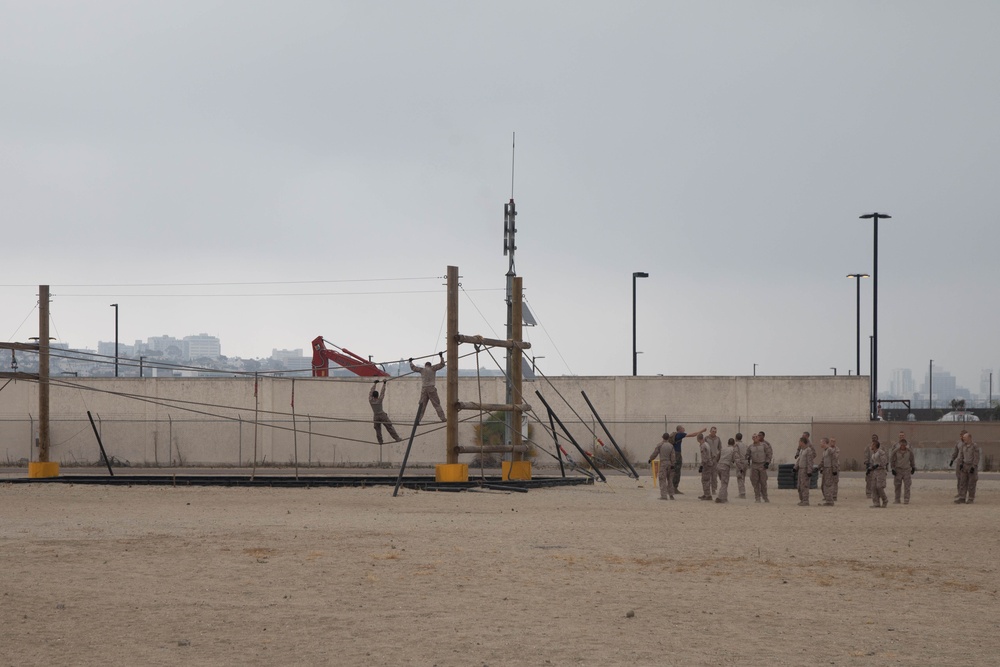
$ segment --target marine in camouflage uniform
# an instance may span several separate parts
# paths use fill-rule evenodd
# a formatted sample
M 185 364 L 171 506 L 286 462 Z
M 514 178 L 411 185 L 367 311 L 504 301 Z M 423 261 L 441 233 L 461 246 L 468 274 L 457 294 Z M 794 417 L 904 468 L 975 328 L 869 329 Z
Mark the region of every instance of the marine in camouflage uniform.
M 752 443 L 749 447 L 747 457 L 750 468 L 750 475 L 751 483 L 755 496 L 755 502 L 769 502 L 767 491 L 767 470 L 770 464 L 773 452 L 769 443 L 759 434 L 754 434 Z
M 833 458 L 835 462 L 833 472 L 831 473 L 832 479 L 832 499 L 835 503 L 838 499 L 839 483 L 839 457 L 840 451 L 836 444 L 836 438 L 830 438 L 830 449 L 833 450 Z
M 815 461 L 815 451 L 810 444 L 808 439 L 805 435 L 799 439 L 798 450 L 798 455 L 794 464 L 793 468 L 796 472 L 798 494 L 800 499 L 799 506 L 809 506 L 809 489 Z
M 699 469 L 701 476 L 703 495 L 698 498 L 701 500 L 712 500 L 712 481 L 715 469 L 714 465 L 715 461 L 711 450 L 711 446 L 703 435 L 699 435 L 697 439 L 699 443 L 701 462 Z
M 713 426 L 709 429 L 709 434 L 705 436 L 705 440 L 710 447 L 712 458 L 713 471 L 714 470 L 722 451 L 722 442 L 717 433 L 717 427 Z M 717 491 L 717 477 L 714 473 L 711 482 L 711 490 L 713 494 Z
M 872 444 L 871 457 L 872 497 L 873 503 L 872 507 L 880 507 L 885 508 L 888 504 L 888 499 L 885 490 L 887 476 L 888 460 L 888 456 L 876 438 Z
M 975 498 L 981 454 L 980 446 L 974 442 L 970 433 L 966 432 L 962 436 L 962 446 L 956 461 L 961 473 L 959 485 L 959 497 L 954 502 L 972 504 Z
M 960 439 L 956 443 L 949 465 L 950 466 L 954 465 L 955 461 L 958 457 L 963 444 L 963 438 L 967 431 L 963 428 L 960 432 Z M 955 498 L 958 498 L 961 488 L 961 471 L 959 466 L 955 466 L 956 478 L 956 494 Z
M 911 479 L 915 469 L 915 460 L 913 450 L 909 448 L 907 440 L 903 439 L 898 442 L 897 446 L 890 456 L 890 467 L 894 480 L 894 503 L 899 505 L 902 491 L 904 505 L 908 504 L 910 499 Z
M 724 503 L 728 502 L 728 487 L 731 469 L 736 463 L 738 455 L 738 451 L 735 445 L 735 439 L 730 438 L 727 444 L 722 449 L 718 460 L 716 463 L 716 477 L 718 480 L 718 494 L 716 500 L 717 503 Z
M 375 380 L 375 386 L 369 394 L 369 400 L 373 413 L 373 423 L 379 445 L 383 444 L 382 426 L 384 426 L 389 435 L 397 442 L 401 441 L 388 415 L 383 408 L 383 402 L 385 395 L 387 386 L 385 380 L 382 381 L 383 385 L 383 390 L 379 392 L 377 386 L 379 381 Z
M 825 437 L 820 440 L 821 450 L 821 456 L 819 466 L 821 474 L 821 489 L 824 501 L 823 504 L 827 506 L 834 506 L 835 498 L 835 485 L 839 468 L 839 462 L 836 448 L 830 444 L 830 439 Z
M 649 458 L 649 464 L 655 459 L 659 458 L 658 482 L 660 493 L 660 499 L 674 499 L 673 470 L 676 460 L 676 452 L 673 443 L 673 434 L 664 432 L 661 442 L 657 444 Z
M 736 467 L 737 469 L 736 476 L 739 498 L 746 498 L 746 493 L 745 482 L 749 465 L 747 458 L 747 454 L 749 445 L 744 442 L 742 433 L 737 433 L 735 437 L 735 445 L 737 450 L 736 457 Z
M 428 401 L 432 404 L 442 422 L 446 421 L 446 417 L 441 405 L 437 390 L 435 384 L 436 376 L 436 372 L 445 366 L 445 362 L 443 357 L 443 353 L 439 353 L 440 362 L 432 365 L 430 362 L 426 362 L 423 367 L 419 367 L 414 364 L 412 358 L 409 359 L 409 364 L 412 371 L 421 374 L 422 384 L 420 398 L 420 406 L 425 408 Z

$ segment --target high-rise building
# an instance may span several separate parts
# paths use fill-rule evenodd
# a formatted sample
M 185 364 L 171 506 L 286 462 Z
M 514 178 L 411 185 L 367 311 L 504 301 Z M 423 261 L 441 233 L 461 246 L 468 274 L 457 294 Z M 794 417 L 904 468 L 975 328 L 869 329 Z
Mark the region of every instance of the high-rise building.
M 179 357 L 184 357 L 185 351 L 185 346 L 184 341 L 165 335 L 163 336 L 151 337 L 147 339 L 149 349 L 160 352 L 167 356 Z
M 286 350 L 272 349 L 271 359 L 279 361 L 284 365 L 285 369 L 290 371 L 303 370 L 311 370 L 312 358 L 304 356 L 302 348 L 291 350 Z
M 907 368 L 898 368 L 891 371 L 889 386 L 889 390 L 892 397 L 897 398 L 910 399 L 914 394 L 916 389 L 911 370 Z
M 210 358 L 218 358 L 221 354 L 221 343 L 218 337 L 208 335 L 206 332 L 196 335 L 185 336 L 183 340 L 185 347 L 186 355 L 188 359 L 196 359 L 205 357 Z

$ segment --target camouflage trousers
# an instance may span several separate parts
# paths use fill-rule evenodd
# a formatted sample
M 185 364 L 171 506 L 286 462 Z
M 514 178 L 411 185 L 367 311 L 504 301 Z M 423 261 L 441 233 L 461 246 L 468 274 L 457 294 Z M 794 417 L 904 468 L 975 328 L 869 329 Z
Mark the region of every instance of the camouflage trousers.
M 767 471 L 762 464 L 753 464 L 750 469 L 750 474 L 751 484 L 755 495 L 755 499 L 760 500 L 761 498 L 768 499 L 767 488 Z
M 673 497 L 675 489 L 673 482 L 673 468 L 664 464 L 664 461 L 661 460 L 658 472 L 658 483 L 660 491 L 660 499 L 668 499 Z

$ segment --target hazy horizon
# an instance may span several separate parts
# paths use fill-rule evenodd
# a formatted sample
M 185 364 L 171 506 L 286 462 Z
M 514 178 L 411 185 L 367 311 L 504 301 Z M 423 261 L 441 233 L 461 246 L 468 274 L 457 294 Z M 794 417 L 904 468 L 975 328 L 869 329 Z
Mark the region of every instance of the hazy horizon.
M 876 210 L 893 216 L 879 223 L 879 391 L 886 391 L 893 368 L 925 369 L 930 359 L 976 391 L 981 368 L 1000 368 L 996 339 L 1000 316 L 987 300 L 997 281 L 998 228 L 992 192 L 1000 169 L 1000 89 L 995 86 L 1000 5 L 992 2 L 645 2 L 375 3 L 232 0 L 67 3 L 0 0 L 0 79 L 7 103 L 0 106 L 0 182 L 7 251 L 0 274 L 0 337 L 11 342 L 37 336 L 37 284 L 52 285 L 52 336 L 75 343 L 114 339 L 114 302 L 119 304 L 119 341 L 203 331 L 221 338 L 225 355 L 253 357 L 267 350 L 305 348 L 317 334 L 375 360 L 416 357 L 444 350 L 445 267 L 460 267 L 460 331 L 502 338 L 505 322 L 502 206 L 513 196 L 518 206 L 516 269 L 539 327 L 525 330 L 545 374 L 629 375 L 632 367 L 633 272 L 650 273 L 635 284 L 638 372 L 643 375 L 752 375 L 822 375 L 855 369 L 856 285 L 846 275 L 874 270 L 872 222 L 858 217 Z M 863 375 L 872 325 L 872 280 L 860 291 Z

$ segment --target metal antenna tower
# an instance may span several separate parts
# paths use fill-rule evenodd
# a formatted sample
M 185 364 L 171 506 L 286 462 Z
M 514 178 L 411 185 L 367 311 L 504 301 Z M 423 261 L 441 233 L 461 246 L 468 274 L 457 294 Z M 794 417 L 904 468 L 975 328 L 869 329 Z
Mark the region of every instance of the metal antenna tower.
M 513 293 L 514 279 L 516 275 L 515 264 L 516 207 L 513 196 L 514 184 L 514 151 L 516 140 L 516 132 L 512 135 L 511 199 L 504 206 L 504 255 L 508 257 L 508 270 L 506 274 L 506 340 L 513 340 Z M 505 403 L 511 404 L 513 400 L 513 386 L 512 351 L 508 348 L 506 356 Z M 505 412 L 505 445 L 512 442 L 511 432 L 512 426 L 510 412 Z

